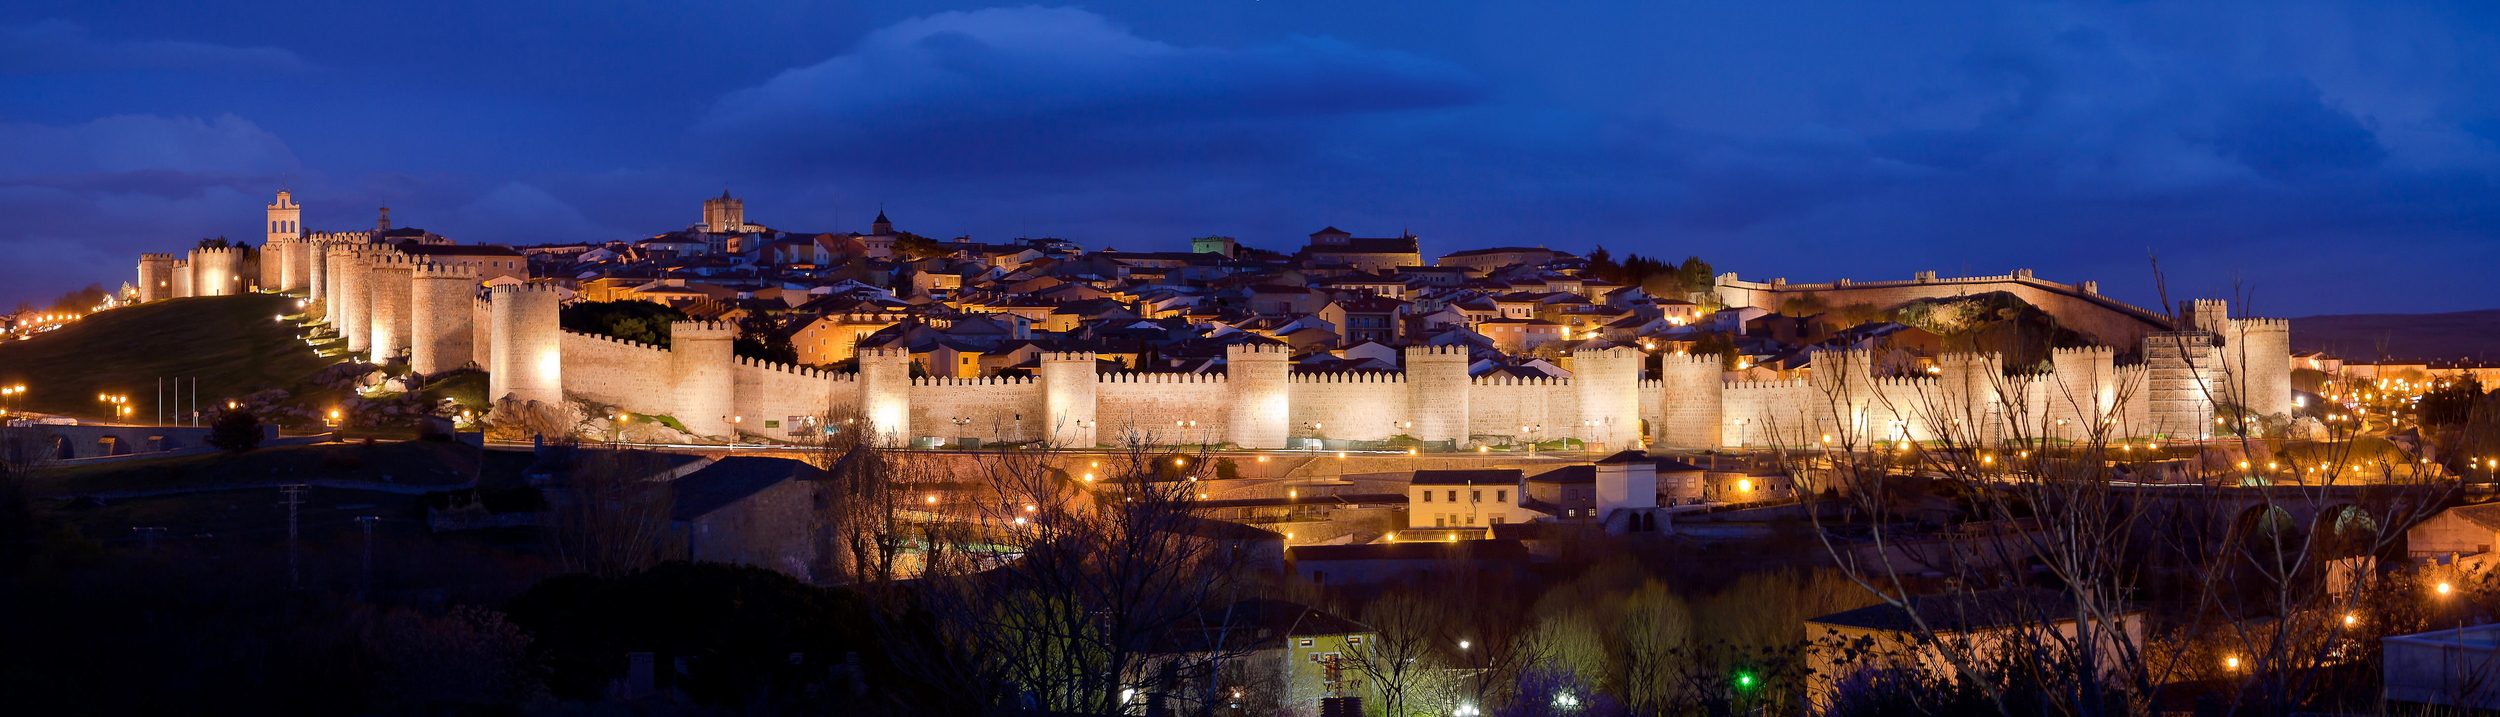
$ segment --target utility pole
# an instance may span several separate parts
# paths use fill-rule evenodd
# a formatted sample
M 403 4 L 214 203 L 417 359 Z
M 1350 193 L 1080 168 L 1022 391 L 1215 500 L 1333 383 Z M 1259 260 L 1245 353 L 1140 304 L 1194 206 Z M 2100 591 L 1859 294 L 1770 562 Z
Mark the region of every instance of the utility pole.
M 285 484 L 280 487 L 287 497 L 284 503 L 288 509 L 288 549 L 290 590 L 300 590 L 300 570 L 299 527 L 298 516 L 303 494 L 308 486 L 304 484 Z
M 362 581 L 360 591 L 360 599 L 370 599 L 370 593 L 373 583 L 373 562 L 374 532 L 378 517 L 374 516 L 360 516 L 355 519 L 363 529 L 364 547 L 362 569 Z

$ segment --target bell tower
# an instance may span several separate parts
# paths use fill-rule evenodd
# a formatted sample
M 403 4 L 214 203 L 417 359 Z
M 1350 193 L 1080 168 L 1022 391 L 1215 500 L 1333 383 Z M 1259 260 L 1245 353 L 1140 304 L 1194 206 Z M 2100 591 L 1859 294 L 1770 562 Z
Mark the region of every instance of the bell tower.
M 289 191 L 283 189 L 276 194 L 275 201 L 267 206 L 267 240 L 264 245 L 276 243 L 282 239 L 291 240 L 301 237 L 303 232 L 300 222 L 301 209 L 292 199 Z

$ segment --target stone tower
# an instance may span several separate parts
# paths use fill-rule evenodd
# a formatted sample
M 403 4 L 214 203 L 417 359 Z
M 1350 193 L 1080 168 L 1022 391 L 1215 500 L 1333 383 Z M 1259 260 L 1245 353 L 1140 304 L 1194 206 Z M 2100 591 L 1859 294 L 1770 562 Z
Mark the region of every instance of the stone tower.
M 743 200 L 732 198 L 725 189 L 723 194 L 718 198 L 708 199 L 703 202 L 703 224 L 707 231 L 715 233 L 732 233 L 740 231 L 745 223 L 743 212 Z
M 325 241 L 307 240 L 302 250 L 307 268 L 305 274 L 307 295 L 309 299 L 308 308 L 315 316 L 327 316 L 326 304 L 331 286 L 328 266 L 331 243 Z
M 872 222 L 872 235 L 884 236 L 893 234 L 891 221 L 887 217 L 881 208 L 879 213 Z
M 291 240 L 301 238 L 304 233 L 300 220 L 301 208 L 292 200 L 290 192 L 283 189 L 276 194 L 275 201 L 267 206 L 267 236 L 263 247 L 277 244 L 283 240 Z
M 246 289 L 244 271 L 244 255 L 249 250 L 238 247 L 206 247 L 193 249 L 190 254 L 190 264 L 192 268 L 192 294 L 199 296 L 224 296 L 242 293 Z
M 488 364 L 490 400 L 512 399 L 559 406 L 563 399 L 561 336 L 559 321 L 559 295 L 554 287 L 541 284 L 494 285 L 491 290 L 490 360 Z
M 345 341 L 347 348 L 354 352 L 367 352 L 370 348 L 370 289 L 367 284 L 367 255 L 361 246 L 342 245 L 332 248 L 329 270 L 333 283 L 330 297 L 329 314 L 330 324 Z
M 390 218 L 390 210 L 387 206 L 379 208 L 379 216 L 377 222 L 376 237 L 378 241 L 380 233 L 391 231 L 392 225 Z
M 1813 432 L 1818 442 L 1821 434 L 1832 434 L 1837 445 L 1863 446 L 1873 441 L 1893 440 L 1901 437 L 1896 429 L 1907 430 L 1907 425 L 1896 426 L 1894 412 L 1911 407 L 1880 405 L 1872 369 L 1872 355 L 1864 350 L 1815 351 L 1812 355 L 1810 383 L 1815 391 L 1805 415 L 1797 420 L 1809 423 L 1792 429 L 1799 433 Z M 1753 436 L 1761 436 L 1767 427 L 1758 424 L 1741 429 Z
M 2288 415 L 2293 409 L 2288 320 L 2279 319 L 2243 318 L 2234 321 L 2235 335 L 2231 345 L 2225 348 L 2226 362 L 2237 374 L 2235 382 L 2240 390 L 2241 405 L 2256 414 L 2263 416 Z
M 179 259 L 172 262 L 170 267 L 171 279 L 169 298 L 185 298 L 193 296 L 193 281 L 194 277 L 190 262 L 186 259 Z
M 1625 346 L 1598 350 L 1576 350 L 1572 356 L 1573 376 L 1571 380 L 1579 401 L 1580 419 L 1570 434 L 1586 443 L 1601 445 L 1609 451 L 1638 447 L 1640 436 L 1639 382 L 1644 357 L 1640 351 Z
M 860 405 L 877 433 L 877 442 L 888 444 L 907 442 L 914 434 L 910 422 L 911 406 L 910 393 L 912 381 L 910 374 L 911 357 L 908 349 L 893 347 L 862 348 L 858 353 L 859 369 L 858 378 L 862 394 Z
M 2000 358 L 1997 354 L 1949 353 L 1936 357 L 1939 370 L 1938 392 L 1939 398 L 1935 406 L 1914 408 L 1911 413 L 1921 414 L 1915 420 L 1927 424 L 1915 427 L 1922 433 L 1940 433 L 1956 442 L 1968 445 L 1988 445 L 2003 437 L 2004 403 L 2000 398 L 2000 389 L 2009 387 L 2005 379 Z
M 1722 446 L 1723 410 L 1723 382 L 1721 358 L 1716 354 L 1704 355 L 1669 354 L 1661 356 L 1662 414 L 1660 425 L 1654 427 L 1656 445 L 1680 449 L 1713 449 Z
M 372 360 L 378 363 L 409 350 L 412 344 L 411 323 L 411 289 L 415 259 L 407 254 L 383 253 L 371 258 L 367 276 L 369 298 L 370 334 L 369 342 Z
M 739 332 L 733 323 L 712 321 L 680 321 L 671 323 L 670 345 L 675 415 L 686 427 L 698 435 L 736 438 L 742 426 L 731 419 L 736 413 L 734 344 Z
M 1100 444 L 1097 429 L 1097 391 L 1100 379 L 1096 371 L 1097 355 L 1091 352 L 1048 352 L 1040 355 L 1040 375 L 1045 401 L 1042 419 L 1048 427 L 1052 445 L 1059 448 L 1088 449 Z
M 2045 404 L 2045 411 L 2040 413 L 2044 424 L 2033 429 L 2037 434 L 2072 441 L 2084 440 L 2090 437 L 2095 426 L 2115 425 L 2117 392 L 2113 351 L 2107 347 L 2053 348 L 2051 359 L 2055 380 L 2035 390 L 2028 400 Z M 2112 431 L 2110 435 L 2124 435 L 2119 431 Z
M 1403 350 L 1407 376 L 1408 404 L 1415 420 L 1410 435 L 1421 441 L 1453 441 L 1454 446 L 1463 447 L 1470 439 L 1470 397 L 1472 382 L 1469 372 L 1471 357 L 1467 346 L 1413 346 Z
M 460 265 L 424 264 L 413 269 L 410 290 L 411 321 L 410 336 L 410 365 L 413 372 L 430 375 L 460 368 L 471 362 L 473 353 L 472 302 L 479 286 L 472 269 Z
M 2217 379 L 2222 373 L 2214 335 L 2203 331 L 2151 333 L 2145 340 L 2146 378 L 2142 399 L 2148 404 L 2144 415 L 2151 425 L 2130 428 L 2129 434 L 2163 434 L 2174 440 L 2197 440 L 2211 435 L 2213 411 L 2212 397 L 2220 395 L 2222 388 Z
M 140 302 L 152 302 L 172 297 L 173 270 L 176 262 L 172 254 L 150 253 L 142 254 L 138 269 L 137 286 Z
M 1288 367 L 1291 347 L 1236 344 L 1227 347 L 1227 382 L 1232 401 L 1229 419 L 1230 441 L 1240 447 L 1265 449 L 1284 448 L 1290 430 Z

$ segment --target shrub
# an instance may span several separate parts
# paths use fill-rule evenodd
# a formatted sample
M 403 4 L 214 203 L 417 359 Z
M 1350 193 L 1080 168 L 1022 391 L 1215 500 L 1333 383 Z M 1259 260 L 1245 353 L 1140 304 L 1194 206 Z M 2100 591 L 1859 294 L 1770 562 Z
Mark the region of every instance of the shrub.
M 241 410 L 229 410 L 221 413 L 212 425 L 212 429 L 207 439 L 211 445 L 232 453 L 243 453 L 255 449 L 264 435 L 257 418 L 252 412 Z

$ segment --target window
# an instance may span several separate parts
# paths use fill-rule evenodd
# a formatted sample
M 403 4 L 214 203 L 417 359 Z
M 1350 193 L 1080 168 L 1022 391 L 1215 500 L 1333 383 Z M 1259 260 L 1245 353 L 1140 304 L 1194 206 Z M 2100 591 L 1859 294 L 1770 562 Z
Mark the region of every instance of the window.
M 1302 638 L 1299 642 L 1300 647 L 1308 648 L 1314 646 L 1314 638 Z
M 1470 502 L 1482 502 L 1481 490 L 1470 490 Z
M 1435 527 L 1446 527 L 1446 517 L 1437 514 L 1434 519 L 1435 521 Z
M 1450 502 L 1457 502 L 1457 496 L 1456 498 L 1457 491 L 1453 490 L 1446 491 L 1446 499 Z
M 1433 502 L 1433 491 L 1427 490 L 1422 492 L 1422 498 L 1423 502 Z
M 1505 515 L 1494 515 L 1489 517 L 1488 524 L 1497 526 L 1505 523 Z
M 1507 490 L 1496 490 L 1496 502 L 1508 503 Z
M 1465 524 L 1468 526 L 1474 526 L 1476 523 L 1476 515 L 1467 515 Z
M 1362 645 L 1362 637 L 1358 636 L 1351 636 L 1346 638 L 1347 645 Z

